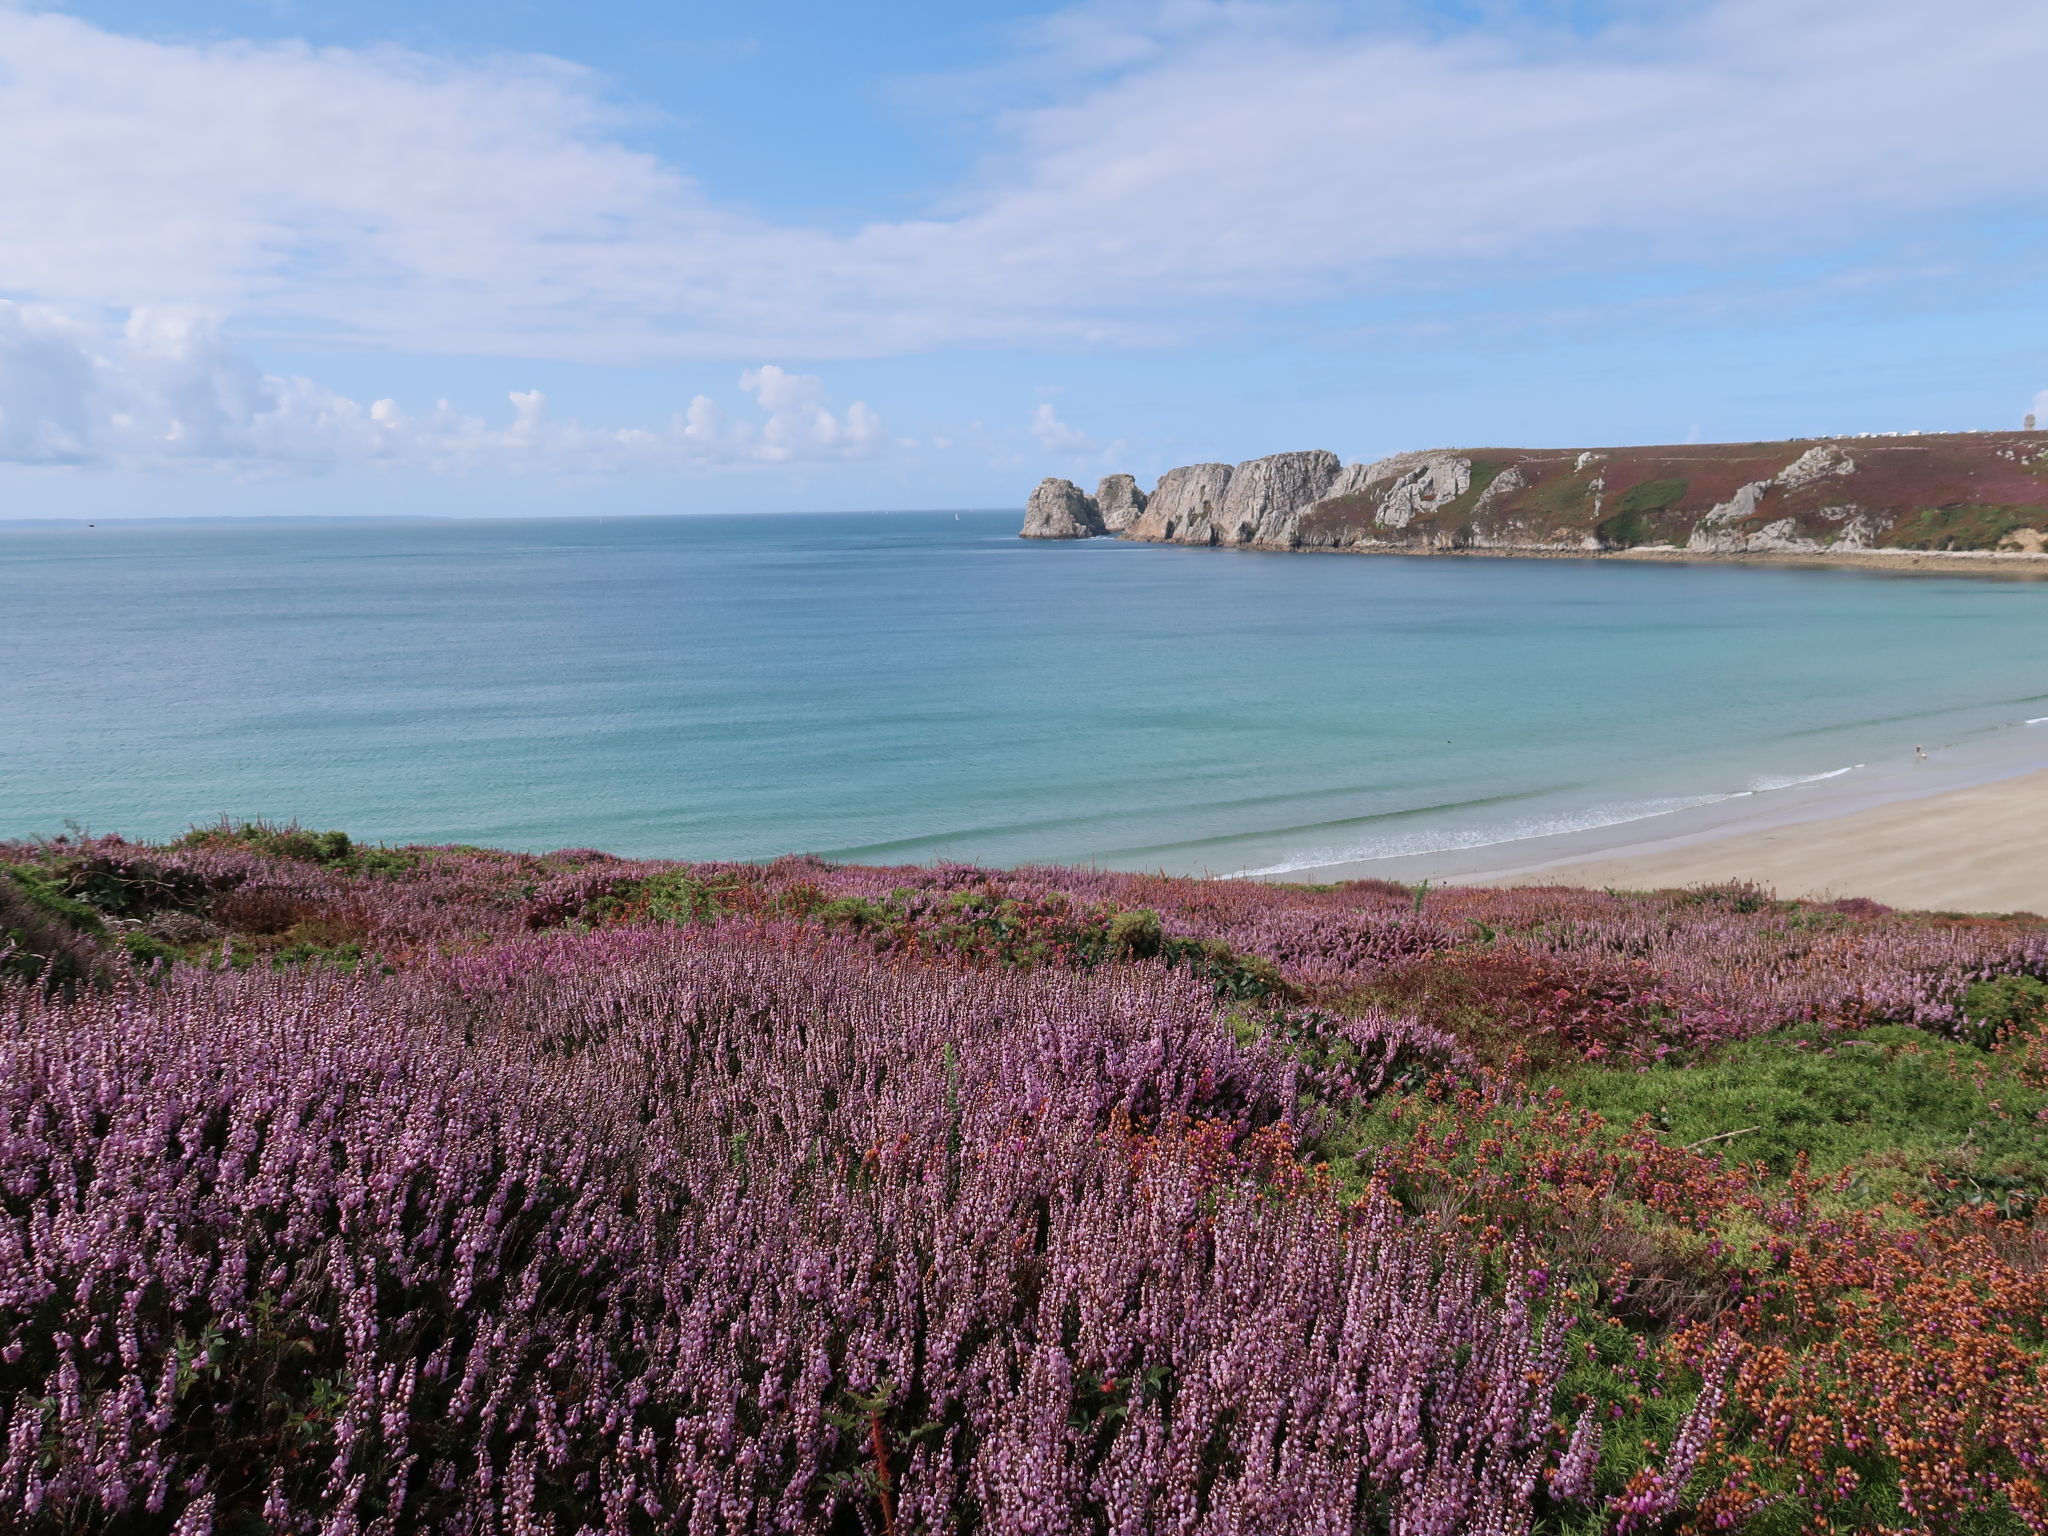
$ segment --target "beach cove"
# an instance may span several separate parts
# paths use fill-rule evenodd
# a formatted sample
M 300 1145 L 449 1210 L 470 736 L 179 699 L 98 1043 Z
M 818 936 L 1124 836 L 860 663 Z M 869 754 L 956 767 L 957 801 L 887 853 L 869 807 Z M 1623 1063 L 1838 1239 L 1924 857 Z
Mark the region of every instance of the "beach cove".
M 864 863 L 1064 863 L 1299 880 L 1362 874 L 1445 881 L 1565 866 L 1660 842 L 1762 831 L 2048 768 L 2048 665 L 2048 583 L 1977 576 L 1624 560 L 1317 560 L 1101 540 L 1048 544 L 1016 540 L 1013 513 L 56 527 L 0 533 L 0 637 L 16 660 L 1 683 L 0 823 L 19 833 L 78 823 L 157 838 L 223 813 L 351 827 L 360 837 L 746 860 L 804 851 Z

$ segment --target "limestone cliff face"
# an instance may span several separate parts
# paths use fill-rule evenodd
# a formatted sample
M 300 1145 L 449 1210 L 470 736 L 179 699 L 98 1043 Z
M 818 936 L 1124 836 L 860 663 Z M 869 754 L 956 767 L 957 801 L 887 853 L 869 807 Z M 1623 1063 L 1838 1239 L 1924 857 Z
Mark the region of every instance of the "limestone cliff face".
M 1294 530 L 1302 514 L 1326 495 L 1342 466 L 1333 453 L 1318 450 L 1277 454 L 1235 466 L 1209 462 L 1168 471 L 1124 531 L 1126 537 L 1139 540 L 1236 546 L 1287 547 L 1294 542 Z
M 1123 533 L 1133 525 L 1145 509 L 1148 497 L 1138 488 L 1135 478 L 1128 474 L 1113 474 L 1100 480 L 1094 499 L 1105 531 L 1112 533 Z
M 1072 483 L 1063 479 L 1046 478 L 1034 489 L 1027 504 L 1024 524 L 1020 536 L 1027 538 L 1060 539 L 1086 538 L 1102 533 L 1104 526 L 1097 504 Z
M 1277 454 L 1240 464 L 1232 471 L 1216 523 L 1216 543 L 1270 547 L 1293 547 L 1300 518 L 1312 506 L 1325 497 L 1343 466 L 1334 453 L 1317 450 Z
M 1433 512 L 1471 489 L 1472 460 L 1443 451 L 1396 455 L 1370 464 L 1348 466 L 1336 478 L 1328 494 L 1330 500 L 1353 498 L 1371 509 L 1373 525 L 1380 528 L 1406 529 L 1418 514 Z
M 1410 453 L 1346 467 L 1325 451 L 1278 454 L 1234 466 L 1210 462 L 1169 470 L 1148 499 L 1129 476 L 1109 476 L 1093 501 L 1065 481 L 1046 481 L 1033 496 L 1024 532 L 1032 537 L 1084 537 L 1108 531 L 1133 540 L 1242 547 L 1414 552 L 1470 550 L 1556 554 L 1665 549 L 1710 555 L 1851 553 L 1866 550 L 2048 553 L 2048 433 L 2026 431 L 1760 443 L 1576 450 L 1474 449 Z
M 1838 445 L 1820 445 L 1806 451 L 1771 477 L 1742 484 L 1729 499 L 1708 509 L 1691 531 L 1685 545 L 1690 550 L 1717 553 L 1817 553 L 1831 547 L 1854 549 L 1867 547 L 1870 528 L 1854 504 L 1814 509 L 1814 515 L 1839 529 L 1809 531 L 1795 518 L 1758 519 L 1766 498 L 1775 489 L 1796 490 L 1855 474 L 1855 460 Z
M 1128 527 L 1124 536 L 1136 540 L 1206 544 L 1217 542 L 1214 533 L 1233 471 L 1228 464 L 1206 463 L 1168 470 L 1149 497 L 1140 516 Z

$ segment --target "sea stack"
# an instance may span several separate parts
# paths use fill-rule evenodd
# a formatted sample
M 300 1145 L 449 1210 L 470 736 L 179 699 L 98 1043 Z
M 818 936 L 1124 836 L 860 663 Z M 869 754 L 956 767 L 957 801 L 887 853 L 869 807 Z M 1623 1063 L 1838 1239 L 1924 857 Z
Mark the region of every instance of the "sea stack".
M 1121 534 L 1135 523 L 1146 507 L 1147 497 L 1139 489 L 1135 478 L 1129 474 L 1113 474 L 1101 479 L 1096 492 L 1095 500 L 1104 531 L 1113 534 Z
M 1021 538 L 1076 539 L 1092 537 L 1104 533 L 1104 523 L 1096 502 L 1068 480 L 1048 477 L 1040 482 L 1029 497 Z

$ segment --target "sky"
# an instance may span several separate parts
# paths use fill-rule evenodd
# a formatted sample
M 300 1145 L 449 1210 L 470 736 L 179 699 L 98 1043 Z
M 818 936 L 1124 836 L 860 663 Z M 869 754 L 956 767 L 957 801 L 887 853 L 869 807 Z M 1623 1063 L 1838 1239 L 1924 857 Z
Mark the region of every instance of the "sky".
M 0 518 L 232 515 L 581 515 L 1020 506 L 1032 483 L 1319 447 L 1353 460 L 1436 446 L 1584 446 L 2011 427 L 2048 399 L 2048 0 L 1226 0 L 958 1 L 424 0 L 79 0 L 60 8 L 0 0 Z

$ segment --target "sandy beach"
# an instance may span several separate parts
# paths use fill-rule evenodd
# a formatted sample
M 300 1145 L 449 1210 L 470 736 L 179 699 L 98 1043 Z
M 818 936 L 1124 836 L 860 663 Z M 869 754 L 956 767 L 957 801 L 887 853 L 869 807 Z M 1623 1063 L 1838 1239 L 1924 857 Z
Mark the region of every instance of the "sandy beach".
M 1983 785 L 1775 828 L 1514 872 L 1455 877 L 1458 884 L 1551 884 L 1652 888 L 1734 880 L 1753 881 L 1787 897 L 1867 897 L 1898 907 L 1979 912 L 2029 911 L 2048 914 L 2048 772 L 2036 772 Z

